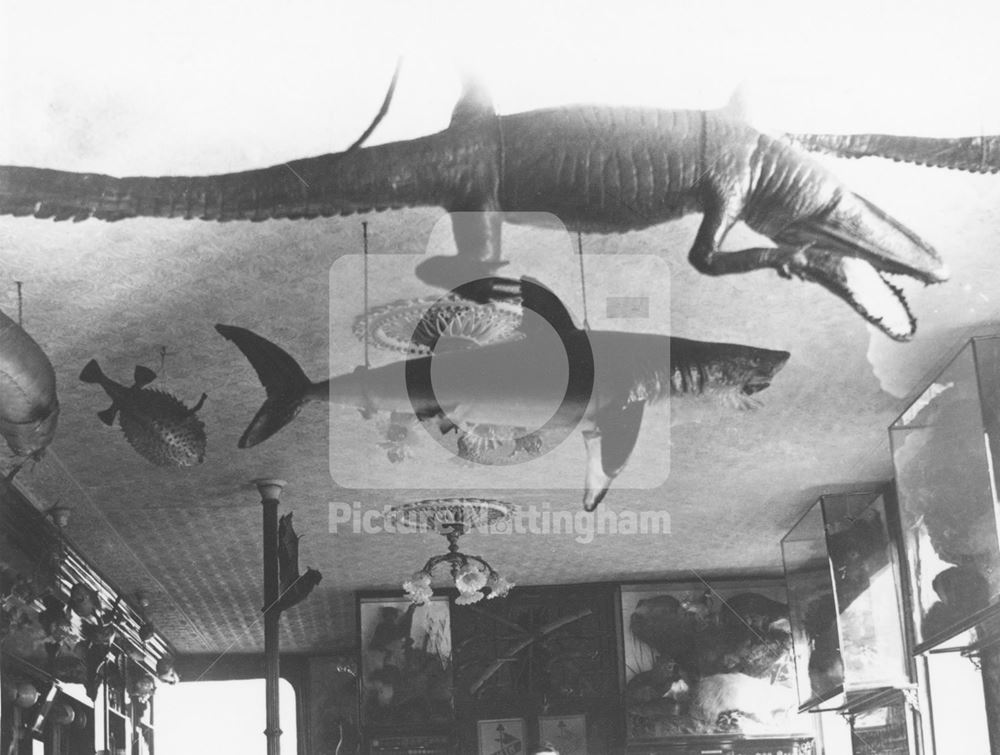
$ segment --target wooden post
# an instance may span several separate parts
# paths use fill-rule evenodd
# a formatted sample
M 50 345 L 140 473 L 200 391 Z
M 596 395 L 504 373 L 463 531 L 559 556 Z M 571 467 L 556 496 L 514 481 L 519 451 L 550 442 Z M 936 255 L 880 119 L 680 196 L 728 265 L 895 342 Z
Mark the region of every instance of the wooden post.
M 991 752 L 996 755 L 1000 752 L 1000 645 L 993 645 L 982 649 L 980 654 L 981 670 L 983 679 L 988 728 Z
M 279 583 L 277 550 L 278 542 L 278 521 L 277 510 L 281 491 L 286 482 L 275 479 L 259 479 L 254 481 L 260 493 L 263 512 L 263 526 L 264 622 L 266 705 L 266 727 L 264 731 L 267 742 L 267 755 L 280 755 L 279 684 L 280 673 L 279 658 L 279 628 L 280 612 L 271 608 L 279 596 Z

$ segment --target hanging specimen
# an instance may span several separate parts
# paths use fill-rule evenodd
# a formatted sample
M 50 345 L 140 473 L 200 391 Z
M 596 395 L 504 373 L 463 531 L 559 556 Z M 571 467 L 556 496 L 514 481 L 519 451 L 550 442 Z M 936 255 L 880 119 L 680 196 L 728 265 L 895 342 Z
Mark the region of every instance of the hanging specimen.
M 407 360 L 312 383 L 292 356 L 263 337 L 237 326 L 215 325 L 219 333 L 236 344 L 247 357 L 263 383 L 268 397 L 238 442 L 242 449 L 261 443 L 290 422 L 308 401 L 323 401 L 360 408 L 364 417 L 379 411 L 412 412 L 419 418 L 438 418 L 443 433 L 460 423 L 533 427 L 549 416 L 539 432 L 565 439 L 583 421 L 587 456 L 584 507 L 590 512 L 601 502 L 614 478 L 623 470 L 637 441 L 645 405 L 666 398 L 708 397 L 736 409 L 756 406 L 755 393 L 765 389 L 789 358 L 789 353 L 735 344 L 701 342 L 654 334 L 583 330 L 577 327 L 561 301 L 543 285 L 529 279 L 520 280 L 523 306 L 538 316 L 522 322 L 525 339 Z
M 170 393 L 144 387 L 156 378 L 154 371 L 142 366 L 136 366 L 133 386 L 127 387 L 110 379 L 103 373 L 96 360 L 91 360 L 79 375 L 82 382 L 100 384 L 113 401 L 111 407 L 98 413 L 98 418 L 110 427 L 117 416 L 125 437 L 135 450 L 152 463 L 161 466 L 186 467 L 203 462 L 206 446 L 204 423 L 195 416 L 207 397 L 204 393 L 196 406 L 190 409 Z
M 439 206 L 456 213 L 452 218 L 458 256 L 428 258 L 416 271 L 426 283 L 446 288 L 494 273 L 502 263 L 501 236 L 503 222 L 539 222 L 530 213 L 554 213 L 569 229 L 592 233 L 619 233 L 655 226 L 697 211 L 705 215 L 687 258 L 700 273 L 715 276 L 766 269 L 821 284 L 894 340 L 909 340 L 917 326 L 901 291 L 887 276 L 898 275 L 928 284 L 947 280 L 949 273 L 936 251 L 917 235 L 847 187 L 791 143 L 758 132 L 742 120 L 734 107 L 710 111 L 681 111 L 599 106 L 560 107 L 498 117 L 487 94 L 468 84 L 445 131 L 420 138 L 291 161 L 263 169 L 197 177 L 118 177 L 16 166 L 0 166 L 0 214 L 76 221 L 92 217 L 112 221 L 135 217 L 197 218 L 207 220 L 254 220 L 326 217 L 393 207 Z M 739 220 L 777 245 L 722 252 L 720 246 Z

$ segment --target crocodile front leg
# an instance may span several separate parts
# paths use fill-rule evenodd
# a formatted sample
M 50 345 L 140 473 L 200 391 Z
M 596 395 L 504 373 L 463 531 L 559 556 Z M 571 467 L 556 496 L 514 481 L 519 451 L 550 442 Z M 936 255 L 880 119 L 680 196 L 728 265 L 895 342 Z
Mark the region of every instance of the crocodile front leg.
M 878 270 L 865 260 L 817 247 L 819 240 L 806 240 L 799 244 L 779 243 L 774 247 L 758 247 L 725 252 L 718 249 L 727 232 L 725 213 L 707 214 L 689 256 L 690 263 L 702 273 L 714 276 L 746 272 L 773 267 L 783 278 L 793 278 L 818 283 L 842 299 L 863 317 L 895 340 L 908 341 L 916 331 L 916 322 L 900 290 L 887 281 Z M 801 239 L 806 233 L 792 230 L 788 235 Z

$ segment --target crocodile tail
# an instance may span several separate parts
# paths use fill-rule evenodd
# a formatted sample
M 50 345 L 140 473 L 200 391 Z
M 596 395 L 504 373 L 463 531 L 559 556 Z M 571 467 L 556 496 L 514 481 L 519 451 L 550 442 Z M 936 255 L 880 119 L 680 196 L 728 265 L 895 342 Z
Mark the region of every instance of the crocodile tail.
M 316 218 L 403 207 L 450 205 L 458 188 L 469 182 L 469 145 L 478 145 L 475 136 L 448 130 L 430 136 L 291 161 L 264 168 L 224 174 L 196 176 L 141 176 L 125 177 L 16 166 L 0 166 L 0 214 L 79 221 L 89 218 L 111 221 L 137 217 L 177 218 L 221 221 Z M 486 144 L 477 160 L 492 155 Z
M 215 329 L 223 336 L 234 343 L 247 358 L 257 373 L 268 396 L 237 443 L 239 448 L 248 448 L 263 442 L 293 420 L 308 400 L 308 391 L 312 384 L 294 358 L 272 342 L 246 329 L 218 324 Z
M 825 134 L 800 134 L 790 136 L 793 141 L 809 151 L 831 154 L 840 157 L 854 158 L 870 156 L 890 159 L 894 161 L 978 173 L 997 173 L 1000 169 L 1000 135 L 953 138 L 938 138 L 873 134 L 831 135 Z

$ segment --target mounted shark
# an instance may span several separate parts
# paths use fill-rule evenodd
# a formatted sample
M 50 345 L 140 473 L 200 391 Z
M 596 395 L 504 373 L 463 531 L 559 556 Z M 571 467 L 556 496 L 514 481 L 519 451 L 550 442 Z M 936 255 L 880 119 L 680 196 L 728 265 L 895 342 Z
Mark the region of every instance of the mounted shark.
M 917 327 L 901 291 L 889 281 L 888 275 L 907 276 L 927 284 L 945 281 L 949 275 L 938 254 L 915 234 L 845 186 L 796 147 L 755 130 L 730 111 L 674 111 L 643 108 L 573 106 L 497 116 L 488 96 L 470 84 L 455 108 L 449 128 L 430 136 L 287 162 L 262 169 L 196 177 L 119 177 L 0 165 L 0 214 L 79 220 L 92 217 L 110 221 L 143 216 L 227 221 L 310 218 L 415 206 L 441 206 L 451 212 L 458 256 L 428 258 L 416 272 L 428 284 L 450 289 L 465 281 L 490 275 L 501 265 L 502 222 L 537 222 L 537 213 L 553 213 L 573 232 L 620 233 L 654 226 L 699 211 L 704 217 L 687 259 L 703 274 L 715 276 L 768 268 L 822 284 L 893 339 L 908 340 Z M 777 245 L 722 252 L 721 246 L 733 226 L 741 220 Z
M 314 384 L 291 356 L 276 345 L 244 328 L 216 324 L 219 333 L 236 344 L 251 362 L 266 390 L 268 397 L 238 442 L 243 449 L 264 441 L 292 420 L 307 401 L 324 401 L 361 409 L 365 417 L 376 411 L 411 412 L 422 418 L 542 428 L 541 432 L 568 434 L 581 425 L 587 452 L 584 505 L 590 512 L 601 502 L 614 478 L 623 470 L 636 444 L 646 404 L 669 398 L 710 397 L 734 408 L 749 408 L 756 402 L 752 395 L 764 389 L 789 358 L 789 353 L 733 344 L 709 343 L 652 334 L 580 330 L 560 300 L 542 285 L 529 279 L 520 279 L 521 300 L 525 312 L 524 339 L 465 350 L 445 352 L 342 375 Z

